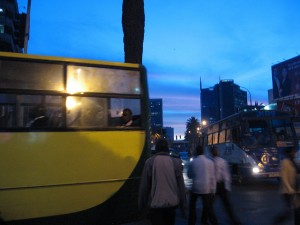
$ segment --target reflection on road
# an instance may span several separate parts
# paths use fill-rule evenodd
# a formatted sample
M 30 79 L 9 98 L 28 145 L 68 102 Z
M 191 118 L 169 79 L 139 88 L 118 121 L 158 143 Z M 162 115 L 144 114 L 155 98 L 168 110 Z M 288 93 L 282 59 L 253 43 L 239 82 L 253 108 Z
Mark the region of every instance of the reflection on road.
M 187 190 L 190 190 L 192 184 L 192 180 L 188 178 L 187 173 L 187 172 L 190 162 L 188 159 L 182 159 L 182 160 L 184 164 L 183 174 L 185 185 Z

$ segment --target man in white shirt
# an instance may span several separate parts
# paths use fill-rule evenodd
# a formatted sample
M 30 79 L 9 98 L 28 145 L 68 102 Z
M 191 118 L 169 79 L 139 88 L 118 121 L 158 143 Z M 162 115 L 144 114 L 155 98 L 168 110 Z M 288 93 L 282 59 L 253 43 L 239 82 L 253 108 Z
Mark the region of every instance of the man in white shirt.
M 212 149 L 212 153 L 215 167 L 216 174 L 216 178 L 217 186 L 216 195 L 220 197 L 227 213 L 229 217 L 231 220 L 232 224 L 236 225 L 240 225 L 241 224 L 238 220 L 233 211 L 229 197 L 229 193 L 231 190 L 231 177 L 228 164 L 223 158 L 219 157 L 219 152 L 216 146 L 215 145 Z
M 208 224 L 208 219 L 212 225 L 217 225 L 218 223 L 214 212 L 213 205 L 213 197 L 215 193 L 216 189 L 216 184 L 215 171 L 214 164 L 212 160 L 203 155 L 203 149 L 200 145 L 196 147 L 197 157 L 193 159 L 190 165 L 188 172 L 188 177 L 193 180 L 192 187 L 190 194 L 189 214 L 188 223 L 190 225 L 194 225 L 196 222 L 196 202 L 198 197 L 202 198 L 203 207 L 202 212 L 202 219 L 201 217 L 202 224 Z

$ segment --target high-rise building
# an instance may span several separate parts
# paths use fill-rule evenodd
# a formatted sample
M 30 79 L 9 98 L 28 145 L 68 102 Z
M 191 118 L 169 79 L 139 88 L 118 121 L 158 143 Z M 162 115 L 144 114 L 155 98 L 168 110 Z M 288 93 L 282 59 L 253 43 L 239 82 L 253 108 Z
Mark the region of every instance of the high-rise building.
M 170 127 L 165 127 L 164 126 L 163 131 L 165 138 L 166 138 L 171 141 L 175 140 L 174 139 L 174 128 Z
M 241 87 L 235 84 L 233 80 L 222 80 L 213 87 L 203 89 L 201 88 L 201 121 L 205 121 L 209 123 L 215 122 L 231 115 L 238 112 L 243 109 L 247 106 L 247 92 L 240 89 Z
M 150 106 L 151 124 L 151 133 L 153 134 L 157 134 L 155 133 L 162 135 L 163 133 L 163 106 L 162 99 L 150 99 Z
M 219 94 L 218 88 L 214 87 L 202 89 L 201 90 L 201 121 L 205 121 L 210 122 L 218 121 L 220 117 L 219 102 L 218 94 Z
M 17 0 L 1 0 L 0 3 L 0 51 L 13 52 L 19 52 L 20 54 L 22 51 L 23 53 L 26 22 L 26 13 L 19 13 Z

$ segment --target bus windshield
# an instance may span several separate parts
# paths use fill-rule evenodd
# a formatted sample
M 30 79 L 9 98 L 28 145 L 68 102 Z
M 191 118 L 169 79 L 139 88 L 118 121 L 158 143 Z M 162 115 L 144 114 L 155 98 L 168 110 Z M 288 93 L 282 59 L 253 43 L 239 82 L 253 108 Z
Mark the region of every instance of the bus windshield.
M 287 141 L 293 141 L 293 134 L 291 124 L 286 120 L 275 119 L 273 120 L 248 120 L 246 123 L 246 127 L 247 127 L 243 133 L 243 145 L 249 148 L 264 147 L 268 146 L 269 147 L 275 146 L 278 142 Z

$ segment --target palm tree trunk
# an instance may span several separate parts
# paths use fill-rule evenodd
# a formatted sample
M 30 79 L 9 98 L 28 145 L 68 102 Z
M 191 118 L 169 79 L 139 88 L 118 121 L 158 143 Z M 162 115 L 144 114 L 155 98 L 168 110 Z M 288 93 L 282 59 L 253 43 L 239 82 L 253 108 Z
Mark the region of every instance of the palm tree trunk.
M 123 40 L 124 44 L 125 62 L 132 63 L 137 63 L 142 64 L 143 45 L 144 37 L 145 16 L 144 11 L 144 0 L 123 0 L 122 13 L 122 23 L 124 36 Z

